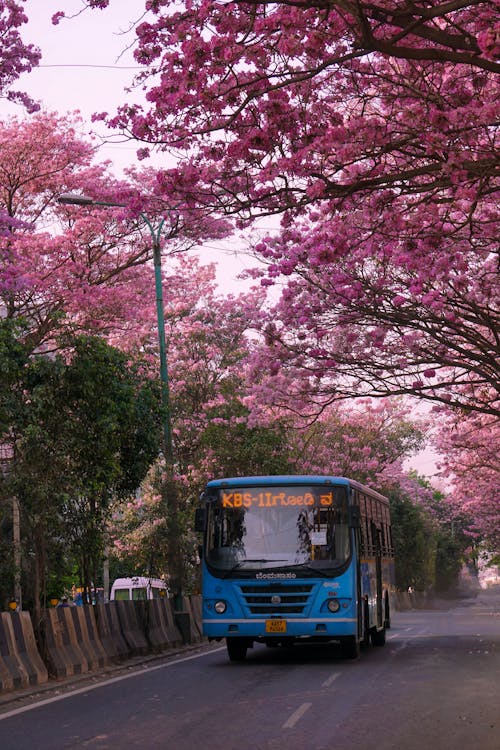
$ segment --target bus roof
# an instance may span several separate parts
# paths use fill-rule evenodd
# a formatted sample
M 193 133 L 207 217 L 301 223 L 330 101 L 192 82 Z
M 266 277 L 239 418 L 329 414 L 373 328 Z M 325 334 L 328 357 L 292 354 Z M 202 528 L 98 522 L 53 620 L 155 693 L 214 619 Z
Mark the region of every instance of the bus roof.
M 340 477 L 317 475 L 273 475 L 267 476 L 264 475 L 260 476 L 248 476 L 221 478 L 212 480 L 207 483 L 207 487 L 214 487 L 218 488 L 223 487 L 265 485 L 301 484 L 324 483 L 348 484 L 350 480 Z
M 206 489 L 216 489 L 238 487 L 295 485 L 326 484 L 326 485 L 333 484 L 339 486 L 351 486 L 369 493 L 387 502 L 387 498 L 383 495 L 375 490 L 355 480 L 344 477 L 325 475 L 273 475 L 267 476 L 264 475 L 260 476 L 251 476 L 229 477 L 210 480 L 206 485 Z
M 156 587 L 162 587 L 166 588 L 167 584 L 164 580 L 146 576 L 132 576 L 130 577 L 117 578 L 112 585 L 117 588 L 124 587 L 144 587 L 150 585 Z

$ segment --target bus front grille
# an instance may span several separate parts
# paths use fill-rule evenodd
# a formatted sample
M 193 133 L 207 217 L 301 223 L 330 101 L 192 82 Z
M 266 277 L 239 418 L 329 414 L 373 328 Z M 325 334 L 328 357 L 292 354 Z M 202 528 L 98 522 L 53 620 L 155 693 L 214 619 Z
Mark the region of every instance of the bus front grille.
M 240 590 L 245 604 L 250 614 L 255 615 L 271 615 L 278 616 L 303 614 L 308 605 L 313 586 L 309 584 L 293 584 L 287 585 L 279 583 L 270 583 L 262 585 L 241 585 Z

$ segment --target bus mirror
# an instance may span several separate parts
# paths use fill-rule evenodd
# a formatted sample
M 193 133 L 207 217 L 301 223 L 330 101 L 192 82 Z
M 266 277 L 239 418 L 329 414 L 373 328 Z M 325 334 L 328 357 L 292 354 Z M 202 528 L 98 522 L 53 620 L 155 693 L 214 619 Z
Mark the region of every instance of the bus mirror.
M 206 523 L 206 508 L 197 508 L 195 511 L 195 531 L 203 533 L 205 531 Z
M 361 526 L 361 521 L 360 510 L 358 506 L 351 506 L 349 510 L 350 510 L 350 525 L 352 528 L 359 529 Z

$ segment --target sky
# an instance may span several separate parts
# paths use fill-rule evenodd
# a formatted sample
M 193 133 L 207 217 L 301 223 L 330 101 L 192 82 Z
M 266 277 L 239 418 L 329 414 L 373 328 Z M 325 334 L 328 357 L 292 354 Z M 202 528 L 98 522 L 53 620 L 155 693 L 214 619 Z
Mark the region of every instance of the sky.
M 20 29 L 23 39 L 38 46 L 42 52 L 41 64 L 30 73 L 20 78 L 18 88 L 25 90 L 41 103 L 43 109 L 63 113 L 79 110 L 92 129 L 109 138 L 109 132 L 104 125 L 96 126 L 90 124 L 92 113 L 106 111 L 112 112 L 127 99 L 124 89 L 130 84 L 138 68 L 133 58 L 131 46 L 134 42 L 133 21 L 141 17 L 144 0 L 113 0 L 110 9 L 103 11 L 88 11 L 72 19 L 64 19 L 55 27 L 51 21 L 52 14 L 62 10 L 70 17 L 82 9 L 82 0 L 25 0 L 24 8 L 30 21 Z M 118 170 L 135 161 L 135 146 L 130 143 L 111 143 L 107 142 L 102 148 L 101 158 L 114 160 Z M 12 113 L 16 108 L 4 104 L 1 109 L 9 108 Z
M 126 91 L 139 69 L 133 57 L 134 23 L 144 14 L 144 0 L 112 0 L 110 9 L 87 11 L 77 17 L 64 19 L 55 27 L 51 21 L 52 15 L 63 10 L 67 16 L 73 16 L 83 9 L 82 0 L 25 0 L 24 6 L 29 22 L 20 29 L 23 40 L 39 47 L 42 53 L 41 64 L 30 73 L 22 76 L 13 88 L 27 92 L 40 103 L 42 110 L 64 114 L 78 111 L 83 119 L 89 132 L 97 133 L 103 140 L 96 159 L 100 161 L 111 160 L 114 172 L 119 176 L 126 167 L 137 164 L 136 153 L 137 146 L 112 133 L 103 123 L 91 123 L 93 113 L 106 111 L 112 113 L 122 104 L 131 98 Z M 235 244 L 234 240 L 226 242 L 218 240 L 204 244 L 198 253 L 204 262 L 215 262 L 219 286 L 234 293 L 247 289 L 249 283 L 238 279 L 239 274 L 249 265 L 244 243 Z M 11 115 L 24 116 L 23 108 L 0 99 L 0 118 Z M 141 165 L 161 167 L 165 157 L 159 154 Z
M 79 111 L 90 132 L 96 132 L 104 139 L 97 159 L 112 161 L 114 172 L 119 176 L 123 169 L 137 163 L 134 143 L 121 142 L 102 124 L 91 124 L 92 113 L 107 111 L 113 113 L 121 104 L 130 99 L 125 90 L 131 83 L 138 68 L 133 58 L 134 22 L 141 18 L 144 8 L 144 0 L 111 0 L 111 7 L 103 11 L 86 12 L 73 19 L 64 19 L 55 27 L 51 21 L 53 14 L 63 10 L 69 17 L 83 9 L 82 0 L 25 0 L 24 8 L 30 22 L 20 29 L 23 40 L 34 44 L 42 50 L 41 65 L 29 74 L 21 77 L 13 88 L 27 92 L 41 104 L 43 110 L 62 114 Z M 204 262 L 216 262 L 217 280 L 222 292 L 237 293 L 249 287 L 247 282 L 238 281 L 238 275 L 249 265 L 256 265 L 245 255 L 243 242 L 221 242 L 204 244 L 198 253 Z M 430 449 L 409 460 L 408 465 L 430 478 L 436 473 L 436 456 Z M 0 99 L 0 118 L 12 115 L 23 116 L 24 112 L 18 107 Z M 161 167 L 161 154 L 148 164 Z

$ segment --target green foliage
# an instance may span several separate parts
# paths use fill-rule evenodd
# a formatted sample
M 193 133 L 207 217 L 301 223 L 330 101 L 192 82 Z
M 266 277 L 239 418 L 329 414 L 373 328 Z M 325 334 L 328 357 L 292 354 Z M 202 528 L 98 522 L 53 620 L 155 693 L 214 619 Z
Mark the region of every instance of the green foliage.
M 435 574 L 437 543 L 434 525 L 429 515 L 419 506 L 415 504 L 399 490 L 391 490 L 389 497 L 390 501 L 393 536 L 396 561 L 396 585 L 399 590 L 404 591 L 411 587 L 419 591 L 427 591 L 435 585 Z
M 20 320 L 17 324 L 8 319 L 0 319 L 0 326 L 0 606 L 5 607 L 9 599 L 13 596 L 14 564 L 12 549 L 13 526 L 12 517 L 12 499 L 8 480 L 11 469 L 15 432 L 13 426 L 23 412 L 22 375 L 27 359 L 27 352 L 20 338 L 23 330 Z
M 278 424 L 273 428 L 260 427 L 250 428 L 244 423 L 235 423 L 222 425 L 209 422 L 201 438 L 201 449 L 210 450 L 212 454 L 220 476 L 259 475 L 287 473 L 290 469 L 290 459 L 284 429 Z
M 446 529 L 440 529 L 437 538 L 436 563 L 436 591 L 441 592 L 447 592 L 452 590 L 456 587 L 458 579 L 464 560 L 462 544 L 459 539 Z
M 471 537 L 466 533 L 471 520 L 461 513 L 450 514 L 450 507 L 441 492 L 433 491 L 428 480 L 414 476 L 419 485 L 429 490 L 430 498 L 424 507 L 397 489 L 390 491 L 392 525 L 396 559 L 396 585 L 401 590 L 407 590 L 411 585 L 415 590 L 426 591 L 433 590 L 440 593 L 447 593 L 456 590 L 463 565 L 471 562 Z
M 81 337 L 66 342 L 67 358 L 34 356 L 24 370 L 22 380 L 23 410 L 12 416 L 16 436 L 15 455 L 6 485 L 9 494 L 20 499 L 25 564 L 32 563 L 27 580 L 33 582 L 27 598 L 33 606 L 45 599 L 48 579 L 51 589 L 55 587 L 54 572 L 59 576 L 60 588 L 66 588 L 65 571 L 78 567 L 81 584 L 89 587 L 100 579 L 108 509 L 113 498 L 127 495 L 139 485 L 159 447 L 161 428 L 159 417 L 159 389 L 144 376 L 138 366 L 129 363 L 126 355 L 97 338 Z
M 448 592 L 456 588 L 461 570 L 464 564 L 474 563 L 474 543 L 467 531 L 471 524 L 471 519 L 465 513 L 457 511 L 450 515 L 450 507 L 441 492 L 434 491 L 431 499 L 430 508 L 436 523 L 436 540 L 437 544 L 436 557 L 436 591 L 441 592 Z M 425 486 L 430 484 L 424 480 L 420 480 Z
M 4 436 L 7 431 L 11 428 L 13 419 L 21 409 L 21 395 L 19 387 L 21 380 L 22 372 L 27 360 L 27 351 L 20 339 L 22 328 L 20 322 L 16 323 L 8 319 L 1 319 L 0 324 L 0 436 Z

